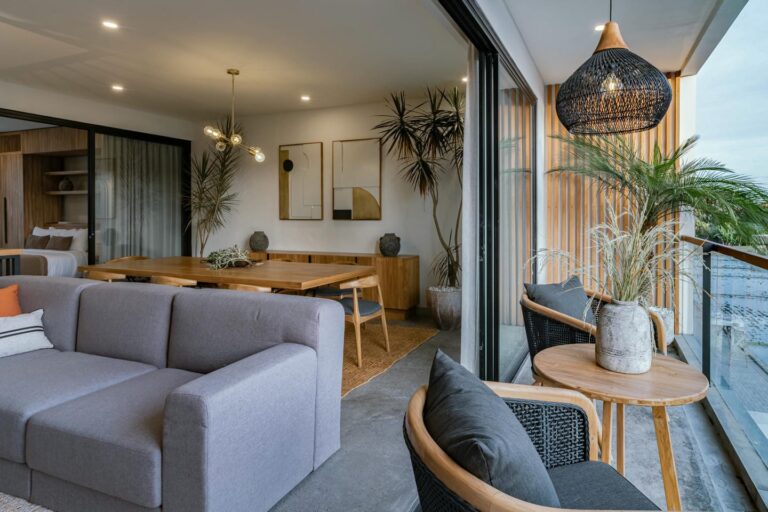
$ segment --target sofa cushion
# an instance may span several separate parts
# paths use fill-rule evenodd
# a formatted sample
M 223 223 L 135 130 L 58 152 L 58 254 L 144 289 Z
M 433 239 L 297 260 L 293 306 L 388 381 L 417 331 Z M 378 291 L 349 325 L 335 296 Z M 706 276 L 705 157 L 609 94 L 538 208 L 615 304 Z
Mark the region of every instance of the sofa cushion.
M 155 369 L 148 365 L 73 352 L 60 352 L 51 348 L 8 357 L 0 358 L 0 457 L 16 462 L 25 462 L 25 433 L 28 420 L 36 413 Z
M 358 301 L 358 308 L 360 316 L 367 316 L 380 311 L 381 307 L 377 302 L 360 299 Z M 354 315 L 354 298 L 341 298 L 339 301 L 344 309 L 345 315 Z
M 166 367 L 168 343 L 173 297 L 180 291 L 175 287 L 134 283 L 111 283 L 107 285 L 87 289 L 82 293 L 77 338 L 77 351 L 145 363 L 160 367 Z
M 167 395 L 176 388 L 198 377 L 195 373 L 173 369 L 161 369 L 131 379 L 36 414 L 29 422 L 27 437 L 27 463 L 32 469 L 149 508 L 161 506 L 161 448 L 164 406 Z
M 588 306 L 589 300 L 581 282 L 576 275 L 561 283 L 543 284 L 524 283 L 526 293 L 531 301 L 574 318 L 590 323 L 595 324 L 596 320 L 592 311 Z
M 28 313 L 38 309 L 44 309 L 43 322 L 46 334 L 56 349 L 67 351 L 74 351 L 75 344 L 80 295 L 83 290 L 93 287 L 104 286 L 96 282 L 73 278 L 37 276 L 6 276 L 0 278 L 0 288 L 13 284 L 19 284 L 19 299 L 22 311 Z
M 659 508 L 630 482 L 618 473 L 612 466 L 599 462 L 589 461 L 550 469 L 549 473 L 563 508 L 595 510 L 659 510 Z
M 542 461 L 531 440 L 515 415 L 501 398 L 494 393 L 478 378 L 438 349 L 431 369 L 424 411 L 424 420 L 426 428 L 437 444 L 458 464 L 478 478 L 501 491 L 527 502 L 550 507 L 560 507 L 558 497 Z

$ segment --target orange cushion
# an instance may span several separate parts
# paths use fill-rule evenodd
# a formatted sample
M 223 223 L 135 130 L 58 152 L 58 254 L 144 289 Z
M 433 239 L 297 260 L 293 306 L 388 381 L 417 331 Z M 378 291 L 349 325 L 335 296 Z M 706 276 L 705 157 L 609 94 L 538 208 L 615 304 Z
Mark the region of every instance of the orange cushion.
M 22 313 L 18 298 L 18 285 L 14 284 L 0 289 L 0 317 L 16 316 Z

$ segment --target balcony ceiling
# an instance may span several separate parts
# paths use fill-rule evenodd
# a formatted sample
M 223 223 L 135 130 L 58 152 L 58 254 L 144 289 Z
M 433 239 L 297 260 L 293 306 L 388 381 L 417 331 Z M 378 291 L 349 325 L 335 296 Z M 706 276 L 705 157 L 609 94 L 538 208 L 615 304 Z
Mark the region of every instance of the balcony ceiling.
M 619 23 L 622 34 L 630 49 L 665 72 L 682 71 L 684 75 L 696 73 L 747 0 L 613 0 L 613 19 Z M 609 0 L 504 0 L 546 84 L 561 83 L 592 54 L 600 36 L 594 27 L 608 20 Z
M 239 115 L 354 104 L 379 100 L 392 90 L 419 90 L 426 84 L 457 84 L 466 72 L 466 46 L 431 0 L 164 0 L 160 1 L 138 0 L 3 0 L 0 13 L 0 80 L 195 119 L 217 115 L 229 109 L 229 79 L 225 68 L 238 67 L 242 72 L 237 81 Z M 100 24 L 104 18 L 114 19 L 123 27 L 115 32 L 106 31 Z M 122 83 L 126 91 L 117 95 L 109 89 L 112 83 Z M 298 98 L 307 93 L 313 100 L 303 105 Z

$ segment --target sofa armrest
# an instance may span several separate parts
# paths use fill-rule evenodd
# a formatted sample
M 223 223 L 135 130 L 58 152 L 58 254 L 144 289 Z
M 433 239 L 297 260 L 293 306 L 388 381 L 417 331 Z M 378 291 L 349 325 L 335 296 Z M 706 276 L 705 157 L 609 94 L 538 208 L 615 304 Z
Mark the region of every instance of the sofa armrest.
M 312 471 L 315 449 L 315 398 L 317 378 L 317 357 L 315 351 L 299 344 L 284 343 L 267 349 L 190 382 L 174 390 L 166 399 L 163 440 L 163 510 L 170 512 L 187 512 L 221 510 L 267 510 Z

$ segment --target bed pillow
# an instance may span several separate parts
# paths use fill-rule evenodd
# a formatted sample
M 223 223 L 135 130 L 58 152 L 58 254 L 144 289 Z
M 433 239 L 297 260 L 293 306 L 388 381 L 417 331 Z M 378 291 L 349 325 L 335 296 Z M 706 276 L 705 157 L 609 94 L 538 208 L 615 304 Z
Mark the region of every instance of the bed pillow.
M 62 237 L 72 237 L 72 243 L 68 250 L 76 251 L 87 252 L 88 242 L 87 229 L 65 229 L 51 228 L 51 235 Z
M 0 317 L 6 317 L 18 315 L 22 313 L 18 298 L 18 284 L 14 284 L 0 289 Z
M 72 243 L 73 238 L 71 236 L 69 237 L 51 236 L 46 247 L 47 250 L 59 250 L 63 251 L 70 250 Z
M 39 236 L 48 236 L 52 234 L 50 229 L 46 228 L 43 228 L 35 226 L 33 229 L 32 235 Z
M 53 348 L 53 346 L 46 336 L 44 330 L 42 322 L 43 310 L 39 309 L 31 313 L 0 318 L 0 357 L 5 357 L 41 349 Z
M 30 249 L 45 249 L 50 238 L 50 235 L 40 236 L 32 234 L 26 240 L 25 244 L 25 248 Z
M 522 425 L 506 403 L 473 374 L 438 349 L 431 368 L 424 411 L 424 423 L 432 438 L 455 462 L 474 475 L 500 491 L 530 503 L 558 508 L 560 504 L 552 481 L 533 443 Z
M 589 299 L 578 276 L 573 276 L 561 283 L 545 284 L 535 284 L 525 283 L 524 286 L 529 299 L 534 302 L 553 310 L 594 325 L 597 323 L 592 310 L 588 307 Z

